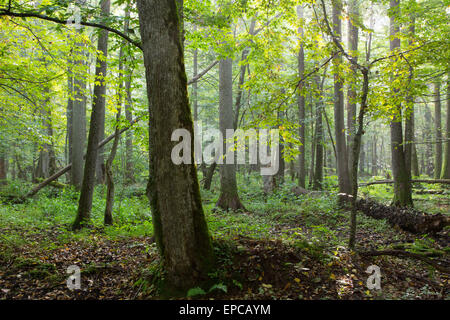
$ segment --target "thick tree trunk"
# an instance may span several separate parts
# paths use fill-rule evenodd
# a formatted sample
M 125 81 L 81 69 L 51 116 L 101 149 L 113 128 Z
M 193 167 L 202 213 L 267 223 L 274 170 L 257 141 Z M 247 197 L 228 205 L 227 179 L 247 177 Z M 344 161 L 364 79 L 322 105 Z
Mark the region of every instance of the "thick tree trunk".
M 394 185 L 394 195 L 393 204 L 397 206 L 413 206 L 411 191 L 410 172 L 407 171 L 403 141 L 402 118 L 401 105 L 397 106 L 396 114 L 390 125 L 391 139 L 392 174 L 395 182 Z M 400 10 L 400 4 L 399 0 L 390 0 L 390 8 L 392 12 L 390 19 L 390 34 L 391 38 L 390 43 L 390 48 L 391 52 L 394 52 L 400 48 L 400 38 L 397 36 L 400 30 L 399 25 L 396 18 Z
M 187 83 L 180 33 L 180 25 L 175 0 L 137 0 L 146 75 L 149 104 L 149 181 L 147 190 L 152 210 L 155 238 L 165 270 L 166 289 L 179 290 L 185 295 L 187 289 L 192 288 L 205 278 L 213 264 L 213 250 L 202 206 L 193 150 L 190 155 L 191 164 L 174 165 L 171 158 L 172 148 L 176 143 L 170 141 L 174 130 L 184 128 L 191 134 L 191 145 L 193 145 L 193 125 L 188 98 Z
M 224 154 L 227 154 L 226 141 L 226 129 L 234 129 L 233 116 L 233 103 L 232 70 L 232 58 L 221 59 L 219 66 L 219 114 L 220 130 L 223 136 L 224 142 Z M 236 168 L 235 164 L 225 164 L 230 159 L 224 158 L 224 162 L 220 167 L 220 195 L 216 206 L 225 210 L 232 210 L 245 209 L 241 202 L 237 192 L 236 173 Z M 234 151 L 232 156 L 234 157 Z
M 306 144 L 306 139 L 305 134 L 306 124 L 305 120 L 306 116 L 305 101 L 305 96 L 303 90 L 304 82 L 302 81 L 299 86 L 297 99 L 299 119 L 299 170 L 298 185 L 303 188 L 307 187 L 306 186 L 306 164 L 305 160 Z M 298 31 L 301 43 L 298 55 L 298 75 L 301 80 L 304 77 L 305 69 L 304 52 L 304 48 L 303 44 L 304 32 L 302 27 Z M 299 19 L 303 19 L 303 6 L 297 6 L 297 14 Z
M 344 120 L 344 106 L 343 83 L 341 76 L 336 72 L 334 75 L 334 109 L 335 129 L 337 156 L 338 177 L 339 183 L 339 192 L 341 193 L 350 194 L 351 190 L 348 157 L 346 143 L 346 138 Z M 341 22 L 340 17 L 342 9 L 342 3 L 338 0 L 333 0 L 333 8 L 332 12 L 333 30 L 334 35 L 340 40 L 341 36 Z M 339 55 L 332 60 L 336 66 L 342 64 L 342 57 Z
M 436 179 L 440 178 L 441 174 L 442 164 L 442 145 L 441 141 L 442 139 L 442 128 L 441 105 L 440 98 L 441 100 L 440 91 L 440 83 L 436 82 L 434 85 L 434 94 L 435 104 L 434 102 L 435 110 L 435 118 L 434 116 L 435 124 L 435 138 L 437 142 L 435 145 L 435 149 L 434 172 L 434 178 Z
M 94 97 L 93 101 L 90 125 L 87 151 L 82 185 L 78 208 L 77 216 L 73 224 L 73 229 L 80 229 L 82 225 L 90 220 L 95 183 L 98 154 L 98 145 L 100 140 L 102 125 L 104 121 L 106 86 L 106 82 L 100 80 L 94 87 Z M 100 30 L 98 45 L 99 56 L 97 56 L 96 73 L 96 79 L 104 79 L 107 75 L 107 69 L 105 57 L 107 57 L 108 39 L 107 30 Z M 108 17 L 110 10 L 110 0 L 103 0 L 101 4 L 102 17 Z
M 446 98 L 447 102 L 446 129 L 446 140 L 447 140 L 444 144 L 444 156 L 441 175 L 441 179 L 450 179 L 450 72 L 448 73 L 447 84 L 447 94 Z

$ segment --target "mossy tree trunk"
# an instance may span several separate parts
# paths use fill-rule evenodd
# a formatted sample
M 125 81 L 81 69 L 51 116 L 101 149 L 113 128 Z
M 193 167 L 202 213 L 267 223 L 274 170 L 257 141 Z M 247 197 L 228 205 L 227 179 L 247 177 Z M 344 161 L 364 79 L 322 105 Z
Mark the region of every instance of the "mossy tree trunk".
M 149 105 L 149 178 L 147 193 L 151 205 L 155 237 L 166 275 L 165 280 L 165 288 L 182 292 L 196 285 L 205 278 L 213 263 L 213 253 L 211 241 L 202 206 L 196 168 L 194 161 L 193 147 L 190 154 L 191 164 L 175 165 L 171 159 L 172 149 L 178 142 L 171 142 L 172 131 L 182 128 L 187 130 L 191 135 L 191 145 L 193 145 L 193 123 L 188 99 L 187 82 L 180 32 L 180 23 L 175 0 L 137 0 L 146 76 Z

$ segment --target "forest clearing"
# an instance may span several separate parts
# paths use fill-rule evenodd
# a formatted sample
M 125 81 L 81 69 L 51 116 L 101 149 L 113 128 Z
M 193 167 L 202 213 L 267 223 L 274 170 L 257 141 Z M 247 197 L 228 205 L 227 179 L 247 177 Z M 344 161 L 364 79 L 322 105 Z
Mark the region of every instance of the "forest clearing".
M 446 0 L 46 0 L 36 1 L 0 0 L 0 300 L 271 300 L 450 300 L 450 2 Z M 263 307 L 249 312 L 268 312 Z

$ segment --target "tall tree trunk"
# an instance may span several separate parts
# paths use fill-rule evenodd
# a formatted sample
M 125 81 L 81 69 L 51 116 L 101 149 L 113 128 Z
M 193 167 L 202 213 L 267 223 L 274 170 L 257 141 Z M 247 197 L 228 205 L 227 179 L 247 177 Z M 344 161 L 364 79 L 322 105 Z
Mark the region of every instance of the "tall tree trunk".
M 335 71 L 334 78 L 334 108 L 335 130 L 336 142 L 339 188 L 339 193 L 350 194 L 351 190 L 348 159 L 346 143 L 346 138 L 344 120 L 344 106 L 343 83 L 341 76 Z M 333 0 L 332 16 L 333 26 L 333 32 L 340 42 L 341 34 L 341 22 L 340 17 L 342 9 L 342 3 L 338 0 Z M 336 67 L 342 63 L 342 57 L 339 55 L 334 58 L 333 61 Z
M 66 165 L 72 162 L 72 123 L 73 105 L 73 101 L 72 97 L 74 90 L 73 83 L 74 79 L 73 77 L 71 64 L 73 63 L 71 58 L 68 59 L 67 78 L 68 94 L 66 114 L 66 131 L 67 129 L 66 138 L 66 144 L 65 148 L 66 154 Z M 67 181 L 71 184 L 71 172 L 67 176 Z M 70 54 L 73 55 L 73 49 Z
M 115 188 L 112 167 L 117 151 L 118 146 L 120 139 L 120 120 L 123 101 L 122 91 L 124 79 L 123 72 L 124 68 L 123 64 L 124 48 L 127 45 L 124 39 L 119 51 L 119 70 L 118 74 L 119 82 L 118 89 L 116 94 L 117 98 L 117 110 L 114 136 L 115 136 L 111 150 L 105 165 L 105 169 L 107 192 L 104 216 L 104 225 L 113 225 L 113 214 L 114 198 Z M 128 36 L 129 20 L 129 7 L 130 3 L 128 2 L 125 14 L 125 19 L 123 32 Z M 127 85 L 131 82 L 130 78 L 127 74 Z M 128 89 L 126 99 L 128 99 Z
M 193 145 L 193 123 L 188 99 L 187 82 L 180 33 L 180 25 L 175 0 L 137 0 L 146 75 L 149 105 L 149 180 L 147 191 L 152 210 L 155 238 L 166 273 L 165 279 L 166 289 L 179 290 L 185 295 L 187 289 L 191 288 L 207 277 L 208 272 L 213 264 L 213 250 L 202 206 L 193 150 L 190 153 L 191 164 L 174 165 L 171 158 L 172 149 L 175 143 L 171 141 L 172 131 L 182 128 L 187 129 L 191 136 L 191 145 Z
M 402 114 L 401 105 L 398 105 L 394 118 L 390 125 L 391 139 L 391 146 L 392 168 L 394 183 L 394 195 L 393 204 L 397 206 L 411 206 L 413 205 L 412 201 L 410 175 L 406 167 L 405 155 L 403 143 Z M 400 47 L 400 38 L 397 36 L 400 30 L 397 18 L 400 12 L 400 0 L 390 0 L 390 7 L 392 15 L 390 17 L 390 34 L 391 38 L 390 43 L 390 48 L 391 52 L 396 52 Z
M 447 102 L 446 127 L 446 141 L 444 144 L 444 155 L 441 175 L 441 179 L 450 179 L 450 71 L 447 76 L 447 94 L 446 98 Z
M 71 160 L 72 166 L 70 183 L 80 190 L 82 184 L 83 176 L 84 159 L 83 159 L 86 137 L 85 126 L 86 128 L 86 113 L 85 102 L 86 104 L 85 91 L 86 87 L 85 76 L 82 72 L 77 72 L 73 71 L 73 96 L 70 131 L 71 137 L 69 140 L 72 146 L 70 149 Z M 83 43 L 78 42 L 74 50 L 74 55 L 78 56 L 74 59 L 74 63 L 78 69 L 86 62 L 82 59 L 85 58 L 85 48 Z
M 377 147 L 377 137 L 378 136 L 374 135 L 372 143 L 372 168 L 371 172 L 372 176 L 377 176 L 378 174 L 378 166 Z
M 351 82 L 348 83 L 347 100 L 347 146 L 348 162 L 351 167 L 353 161 L 352 156 L 353 156 L 351 144 L 355 133 L 356 102 L 357 94 L 355 87 L 354 89 L 355 84 Z M 348 21 L 348 40 L 347 38 L 349 54 L 353 56 L 356 62 L 358 57 L 357 53 L 358 49 L 358 28 L 356 24 L 359 18 L 359 6 L 357 0 L 350 0 L 348 4 L 350 9 L 348 9 L 350 17 Z M 357 67 L 352 63 L 350 67 L 353 73 L 357 73 Z M 351 171 L 349 171 L 350 175 L 350 181 L 351 179 Z
M 135 183 L 134 170 L 133 147 L 133 130 L 126 131 L 125 151 L 126 155 L 125 180 L 125 184 L 131 184 Z M 125 71 L 124 73 L 126 77 L 125 84 L 125 90 L 126 94 L 125 99 L 125 116 L 128 122 L 131 122 L 133 117 L 132 114 L 132 90 L 131 86 L 132 82 L 133 72 L 130 68 L 128 62 L 125 66 Z M 130 11 L 130 7 L 131 5 L 129 0 L 126 7 L 125 14 L 124 31 L 128 32 L 129 27 Z M 127 58 L 124 59 L 127 61 Z
M 106 85 L 105 79 L 107 75 L 107 68 L 106 61 L 108 46 L 108 31 L 101 29 L 98 40 L 98 49 L 99 53 L 97 57 L 96 70 L 95 74 L 98 81 L 94 87 L 94 94 L 91 117 L 87 151 L 82 185 L 78 208 L 77 216 L 73 224 L 73 229 L 80 229 L 82 225 L 90 220 L 95 182 L 98 153 L 98 145 L 100 141 L 101 131 L 104 120 Z M 101 11 L 104 18 L 108 18 L 110 11 L 110 0 L 102 0 L 101 5 Z
M 306 141 L 305 133 L 306 125 L 305 119 L 306 117 L 305 102 L 305 98 L 303 90 L 304 84 L 303 80 L 299 86 L 298 91 L 299 93 L 297 97 L 298 108 L 299 118 L 299 172 L 298 183 L 300 187 L 305 188 L 306 186 L 306 161 L 305 163 Z M 304 76 L 305 71 L 304 50 L 303 42 L 304 40 L 304 32 L 301 26 L 298 31 L 301 43 L 298 55 L 298 75 L 301 80 Z M 303 7 L 299 5 L 297 8 L 297 14 L 299 19 L 303 19 Z
M 405 155 L 406 170 L 410 173 L 410 177 L 413 173 L 413 169 L 412 171 L 413 163 L 414 135 L 415 131 L 415 123 L 414 104 L 415 98 L 410 93 L 406 98 L 409 111 L 406 116 L 405 125 L 405 141 L 404 145 Z M 415 17 L 412 13 L 410 18 L 409 33 L 409 46 L 412 47 L 414 46 L 415 27 Z M 412 80 L 414 76 L 414 69 L 410 65 L 409 75 L 409 79 Z
M 108 45 L 108 33 L 101 30 L 99 34 L 97 51 L 101 53 L 101 55 L 97 57 L 97 66 L 95 79 L 102 84 L 94 86 L 94 98 L 95 102 L 93 102 L 99 110 L 99 134 L 98 141 L 104 140 L 105 134 L 105 116 L 106 94 L 106 79 L 107 67 Z M 96 173 L 96 184 L 103 184 L 105 180 L 104 148 L 100 148 L 97 152 Z M 101 0 L 101 13 L 103 18 L 108 18 L 110 13 L 110 0 Z M 122 42 L 122 47 L 126 44 Z M 129 20 L 125 18 L 127 22 Z M 98 93 L 101 96 L 97 96 Z
M 434 101 L 435 111 L 435 137 L 436 141 L 435 148 L 434 174 L 434 179 L 439 179 L 441 175 L 442 163 L 442 142 L 441 144 L 442 136 L 442 124 L 441 109 L 440 82 L 436 82 L 434 85 L 434 95 L 435 103 Z
M 234 125 L 233 120 L 233 103 L 232 70 L 232 58 L 221 59 L 219 66 L 219 114 L 220 130 L 223 136 L 224 142 L 224 154 L 228 153 L 226 146 L 226 133 L 227 129 L 233 129 Z M 230 159 L 225 158 L 223 163 L 220 167 L 220 195 L 216 206 L 225 210 L 233 210 L 244 209 L 237 192 L 236 172 L 236 168 L 235 164 L 225 164 Z

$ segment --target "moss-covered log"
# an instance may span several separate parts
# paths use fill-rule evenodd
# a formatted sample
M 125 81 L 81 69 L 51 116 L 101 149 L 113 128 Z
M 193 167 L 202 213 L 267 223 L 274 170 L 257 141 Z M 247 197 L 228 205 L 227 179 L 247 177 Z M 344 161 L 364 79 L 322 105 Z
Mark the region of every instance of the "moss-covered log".
M 434 233 L 441 231 L 446 226 L 450 225 L 450 217 L 439 214 L 431 215 L 412 208 L 403 208 L 392 206 L 387 206 L 371 200 L 361 199 L 357 201 L 357 209 L 361 211 L 368 216 L 377 219 L 386 219 L 391 225 L 400 227 L 401 229 L 415 234 Z

